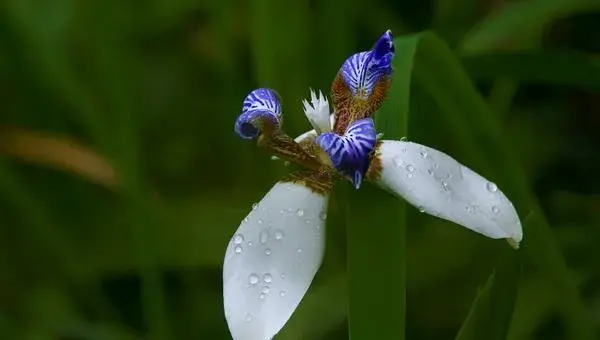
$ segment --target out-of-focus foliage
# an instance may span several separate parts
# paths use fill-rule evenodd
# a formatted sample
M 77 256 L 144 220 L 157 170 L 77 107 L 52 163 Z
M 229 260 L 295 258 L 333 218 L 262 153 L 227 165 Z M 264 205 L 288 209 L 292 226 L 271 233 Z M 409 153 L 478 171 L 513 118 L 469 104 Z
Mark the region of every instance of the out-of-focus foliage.
M 300 100 L 308 95 L 309 86 L 326 91 L 345 57 L 367 48 L 388 27 L 398 39 L 430 28 L 450 46 L 418 49 L 405 81 L 411 80 L 409 106 L 394 97 L 387 101 L 386 116 L 398 104 L 399 115 L 408 110 L 408 138 L 440 149 L 499 183 L 519 208 L 525 231 L 524 248 L 512 254 L 504 242 L 487 239 L 446 222 L 420 214 L 413 208 L 406 208 L 406 249 L 365 255 L 363 268 L 406 267 L 406 339 L 482 339 L 481 334 L 510 339 L 584 339 L 600 327 L 600 180 L 600 39 L 600 3 L 596 0 L 559 0 L 305 1 L 248 0 L 236 1 L 149 0 L 145 1 L 4 0 L 0 7 L 0 339 L 229 339 L 221 301 L 221 264 L 227 241 L 251 206 L 286 169 L 252 144 L 238 139 L 232 127 L 246 93 L 259 86 L 273 87 L 282 95 L 287 133 L 297 135 L 310 127 L 301 112 Z M 348 297 L 356 294 L 346 272 L 346 207 L 331 205 L 326 259 L 307 297 L 277 339 L 348 339 Z M 367 277 L 375 297 L 381 297 L 384 278 L 372 271 Z M 402 307 L 390 302 L 371 314 L 402 313 Z M 386 233 L 372 227 L 373 240 L 386 238 Z M 403 264 L 384 254 L 406 254 Z M 369 289 L 359 301 L 369 303 Z M 480 100 L 470 81 L 488 103 Z M 354 220 L 348 226 L 360 228 Z

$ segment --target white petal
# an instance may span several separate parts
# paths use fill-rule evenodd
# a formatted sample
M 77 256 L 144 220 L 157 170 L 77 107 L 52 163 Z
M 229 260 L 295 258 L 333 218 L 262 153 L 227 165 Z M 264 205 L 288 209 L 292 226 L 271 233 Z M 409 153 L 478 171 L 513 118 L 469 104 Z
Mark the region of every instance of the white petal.
M 330 116 L 329 104 L 327 99 L 320 90 L 318 96 L 311 88 L 311 103 L 309 104 L 308 100 L 303 100 L 304 111 L 307 118 L 311 124 L 318 133 L 323 133 L 331 131 L 331 126 L 330 119 L 328 119 Z
M 512 204 L 497 186 L 442 152 L 416 143 L 384 140 L 381 144 L 378 152 L 382 165 L 382 172 L 378 184 L 391 192 L 401 196 L 421 211 L 456 223 L 491 238 L 505 238 L 512 239 L 517 247 L 522 238 L 522 230 L 519 218 Z
M 320 195 L 300 184 L 279 181 L 253 209 L 241 224 L 228 244 L 225 256 L 223 270 L 223 290 L 225 314 L 230 331 L 234 340 L 268 340 L 278 333 L 288 320 L 308 289 L 320 265 L 324 251 L 324 224 L 328 195 Z
M 313 129 L 302 134 L 295 138 L 295 140 L 298 144 L 299 143 L 309 138 L 313 138 L 317 136 L 317 134 L 315 130 Z M 333 126 L 335 122 L 335 116 L 336 115 L 332 114 L 330 116 L 330 122 L 331 126 Z

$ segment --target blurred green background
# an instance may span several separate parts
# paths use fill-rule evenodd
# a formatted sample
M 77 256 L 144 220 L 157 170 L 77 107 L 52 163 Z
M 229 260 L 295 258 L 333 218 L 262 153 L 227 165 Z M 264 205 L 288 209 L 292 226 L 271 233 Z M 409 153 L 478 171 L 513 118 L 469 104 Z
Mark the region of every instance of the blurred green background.
M 600 327 L 600 134 L 600 0 L 542 0 L 520 1 L 488 0 L 311 0 L 217 0 L 80 1 L 72 0 L 3 0 L 0 4 L 0 290 L 0 339 L 229 339 L 221 302 L 221 264 L 226 243 L 253 202 L 257 202 L 287 168 L 233 133 L 233 124 L 245 95 L 255 87 L 272 87 L 282 95 L 286 132 L 294 136 L 310 128 L 301 111 L 301 99 L 309 95 L 309 87 L 327 91 L 341 64 L 350 54 L 367 49 L 389 27 L 396 37 L 431 29 L 448 44 L 488 104 L 502 142 L 525 175 L 521 190 L 532 191 L 542 209 L 520 212 L 527 243 L 529 215 L 546 216 L 551 227 L 547 244 L 560 250 L 567 266 L 565 281 L 577 286 L 579 296 L 564 296 L 528 255 L 523 261 L 514 311 L 508 330 L 508 339 L 583 339 L 576 327 Z M 406 339 L 455 339 L 479 291 L 507 247 L 504 242 L 491 240 L 407 207 Z M 343 222 L 329 229 L 326 260 L 306 298 L 277 339 L 347 339 L 347 284 Z M 502 185 L 513 176 L 477 159 L 475 148 L 505 164 L 493 145 L 468 143 L 464 133 L 481 134 L 485 127 L 431 99 L 427 92 L 415 88 L 410 95 L 409 139 L 440 149 Z M 581 307 L 587 321 L 568 321 L 573 309 Z M 394 264 L 394 260 L 373 255 L 363 261 Z M 452 85 L 436 89 L 452 97 Z M 382 278 L 371 272 L 373 290 Z

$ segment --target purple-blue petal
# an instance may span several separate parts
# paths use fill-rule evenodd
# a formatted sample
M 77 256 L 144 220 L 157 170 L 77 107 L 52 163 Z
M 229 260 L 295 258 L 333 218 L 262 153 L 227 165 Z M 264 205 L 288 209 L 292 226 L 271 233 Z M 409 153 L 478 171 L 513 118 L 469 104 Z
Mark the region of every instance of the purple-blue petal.
M 368 97 L 372 92 L 377 84 L 382 78 L 389 77 L 392 72 L 392 62 L 395 51 L 392 34 L 388 29 L 379 39 L 371 50 L 357 53 L 349 57 L 342 65 L 341 72 L 343 78 L 353 96 Z
M 317 142 L 320 146 L 329 156 L 334 167 L 348 177 L 358 189 L 367 170 L 368 170 L 371 154 L 376 144 L 377 136 L 373 120 L 370 117 L 353 122 L 347 129 L 343 136 L 338 135 L 333 132 L 322 134 L 317 138 Z
M 255 139 L 259 134 L 258 124 L 259 120 L 265 120 L 279 128 L 282 122 L 281 107 L 279 96 L 274 90 L 266 88 L 260 88 L 254 90 L 247 95 L 243 102 L 242 109 L 242 113 L 236 120 L 234 128 L 236 133 L 241 137 L 245 139 Z

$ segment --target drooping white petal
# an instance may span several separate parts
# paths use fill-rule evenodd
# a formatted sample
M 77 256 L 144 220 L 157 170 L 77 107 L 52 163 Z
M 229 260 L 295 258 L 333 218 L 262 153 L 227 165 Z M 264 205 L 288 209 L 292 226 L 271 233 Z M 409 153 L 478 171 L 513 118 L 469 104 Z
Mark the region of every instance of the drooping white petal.
M 223 291 L 225 315 L 233 340 L 268 340 L 278 333 L 288 320 L 308 289 L 320 265 L 324 251 L 324 242 L 325 210 L 327 206 L 328 195 L 319 194 L 300 184 L 279 181 L 253 209 L 240 225 L 228 245 L 225 256 L 223 270 Z
M 327 99 L 320 90 L 318 95 L 311 89 L 311 101 L 309 104 L 308 100 L 303 100 L 304 111 L 307 118 L 313 127 L 319 134 L 331 131 L 331 125 L 329 117 L 330 115 L 329 104 Z
M 401 196 L 421 211 L 456 223 L 491 238 L 511 238 L 516 247 L 522 239 L 522 228 L 519 218 L 513 205 L 494 183 L 489 181 L 444 153 L 422 145 L 410 142 L 384 140 L 376 151 L 382 165 L 382 171 L 378 184 L 391 192 Z

